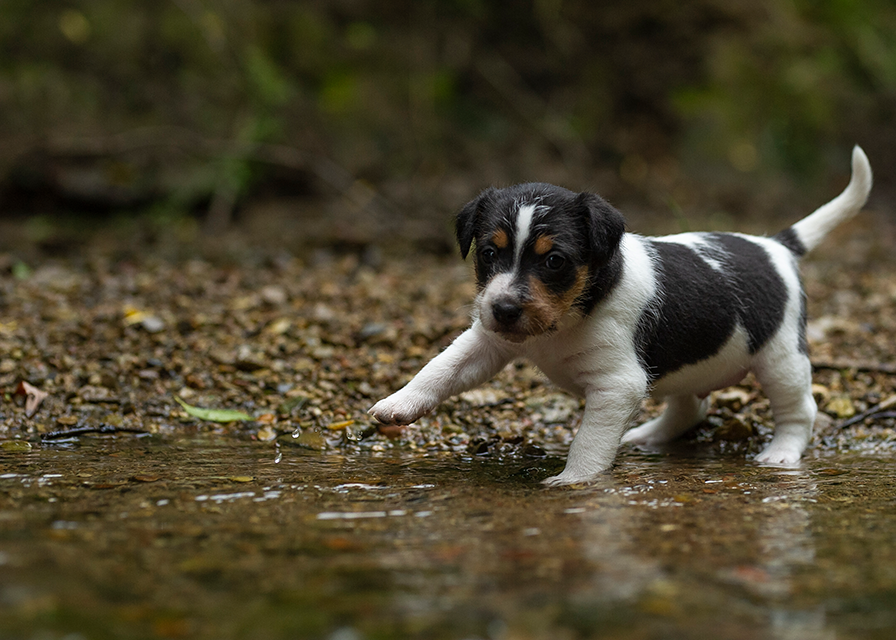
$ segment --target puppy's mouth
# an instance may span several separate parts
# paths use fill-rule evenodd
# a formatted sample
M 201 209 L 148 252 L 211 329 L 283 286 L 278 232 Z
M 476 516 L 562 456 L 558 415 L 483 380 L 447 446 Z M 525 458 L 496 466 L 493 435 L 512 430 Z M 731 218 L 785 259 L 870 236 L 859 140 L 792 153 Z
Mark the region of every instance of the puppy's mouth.
M 522 331 L 501 329 L 499 328 L 494 331 L 502 338 L 510 342 L 517 343 L 521 343 L 534 335 Z

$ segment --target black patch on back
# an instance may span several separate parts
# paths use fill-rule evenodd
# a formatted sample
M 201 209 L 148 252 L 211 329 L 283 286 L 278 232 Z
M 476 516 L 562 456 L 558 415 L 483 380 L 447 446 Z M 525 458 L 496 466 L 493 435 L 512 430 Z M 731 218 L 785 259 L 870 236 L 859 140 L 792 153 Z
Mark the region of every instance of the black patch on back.
M 730 260 L 728 265 L 732 272 L 733 281 L 732 304 L 736 305 L 741 320 L 748 334 L 750 354 L 754 354 L 770 339 L 779 328 L 783 320 L 787 299 L 787 291 L 786 286 L 772 263 L 767 251 L 761 246 L 754 242 L 733 234 L 716 233 L 709 235 L 713 241 L 724 247 L 728 251 Z
M 636 333 L 636 345 L 652 382 L 687 365 L 694 364 L 713 356 L 731 336 L 738 322 L 744 327 L 747 333 L 750 353 L 756 353 L 772 336 L 782 323 L 787 297 L 786 286 L 774 268 L 766 251 L 755 243 L 735 235 L 718 233 L 703 236 L 712 246 L 711 257 L 724 265 L 721 271 L 713 268 L 691 247 L 673 242 L 648 241 L 654 252 L 659 298 L 642 314 Z
M 773 238 L 787 248 L 797 257 L 803 256 L 807 251 L 806 247 L 799 238 L 793 228 L 787 228 L 774 236 Z
M 730 286 L 722 275 L 713 269 L 691 248 L 682 244 L 670 242 L 650 242 L 655 258 L 658 300 L 653 309 L 645 312 L 640 319 L 635 338 L 642 362 L 652 382 L 669 373 L 712 356 L 728 339 L 734 330 L 737 320 L 736 309 L 730 305 Z

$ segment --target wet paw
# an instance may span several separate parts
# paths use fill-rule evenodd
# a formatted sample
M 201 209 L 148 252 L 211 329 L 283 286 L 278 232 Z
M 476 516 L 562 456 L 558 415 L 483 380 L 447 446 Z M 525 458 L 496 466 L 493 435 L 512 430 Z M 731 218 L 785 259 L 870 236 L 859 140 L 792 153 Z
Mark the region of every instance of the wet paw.
M 598 478 L 600 473 L 583 474 L 569 473 L 565 471 L 557 475 L 542 480 L 542 484 L 555 487 L 582 484 L 586 484 L 592 482 Z
M 774 441 L 755 458 L 756 462 L 764 464 L 788 466 L 794 466 L 798 464 L 802 453 L 801 449 L 795 447 L 784 445 L 778 445 Z
M 559 475 L 550 477 L 543 480 L 542 484 L 555 487 L 564 486 L 571 484 L 575 484 L 577 481 L 563 478 L 561 473 Z

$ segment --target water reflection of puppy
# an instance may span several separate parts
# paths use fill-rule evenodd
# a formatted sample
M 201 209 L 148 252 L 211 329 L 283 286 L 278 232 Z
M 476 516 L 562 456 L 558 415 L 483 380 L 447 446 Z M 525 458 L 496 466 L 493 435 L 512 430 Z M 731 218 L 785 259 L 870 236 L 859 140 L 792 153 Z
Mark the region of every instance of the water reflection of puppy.
M 766 497 L 763 501 L 767 506 L 758 532 L 761 556 L 758 561 L 769 579 L 754 585 L 755 590 L 778 606 L 773 606 L 770 618 L 772 636 L 784 640 L 833 640 L 837 636 L 835 630 L 827 628 L 826 614 L 822 606 L 806 610 L 794 609 L 786 606 L 787 599 L 792 595 L 794 572 L 815 565 L 816 557 L 810 512 L 806 505 L 815 502 L 819 491 L 813 479 L 804 471 L 781 471 L 780 491 L 774 495 Z
M 632 507 L 624 505 L 622 499 L 616 509 L 602 501 L 602 508 L 584 512 L 580 517 L 582 550 L 583 558 L 595 567 L 591 582 L 572 594 L 573 603 L 587 608 L 604 604 L 637 602 L 649 588 L 666 578 L 659 560 L 644 551 L 633 538 L 632 532 L 639 531 L 646 521 L 644 507 Z

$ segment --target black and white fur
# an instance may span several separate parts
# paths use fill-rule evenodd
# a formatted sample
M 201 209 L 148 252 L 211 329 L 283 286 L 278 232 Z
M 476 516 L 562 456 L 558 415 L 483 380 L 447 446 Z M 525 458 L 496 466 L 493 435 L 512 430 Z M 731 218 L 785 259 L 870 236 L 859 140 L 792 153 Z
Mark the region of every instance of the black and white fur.
M 377 403 L 369 412 L 382 423 L 408 425 L 434 409 L 442 400 L 486 382 L 515 358 L 531 359 L 556 385 L 585 398 L 585 411 L 562 473 L 544 481 L 552 486 L 589 481 L 612 465 L 620 442 L 649 445 L 672 441 L 705 418 L 709 392 L 737 383 L 752 370 L 770 401 L 776 424 L 773 439 L 755 459 L 762 463 L 789 465 L 797 463 L 809 440 L 817 409 L 811 391 L 811 370 L 806 341 L 806 305 L 798 271 L 798 258 L 816 246 L 833 227 L 854 215 L 864 205 L 872 184 L 871 168 L 862 149 L 853 148 L 852 179 L 842 194 L 789 228 L 770 238 L 731 233 L 689 233 L 653 238 L 625 233 L 623 216 L 598 196 L 544 184 L 525 184 L 503 189 L 488 189 L 458 213 L 457 235 L 464 258 L 474 244 L 478 293 L 471 326 L 402 389 Z M 662 416 L 628 430 L 646 396 L 666 399 L 667 406 Z

